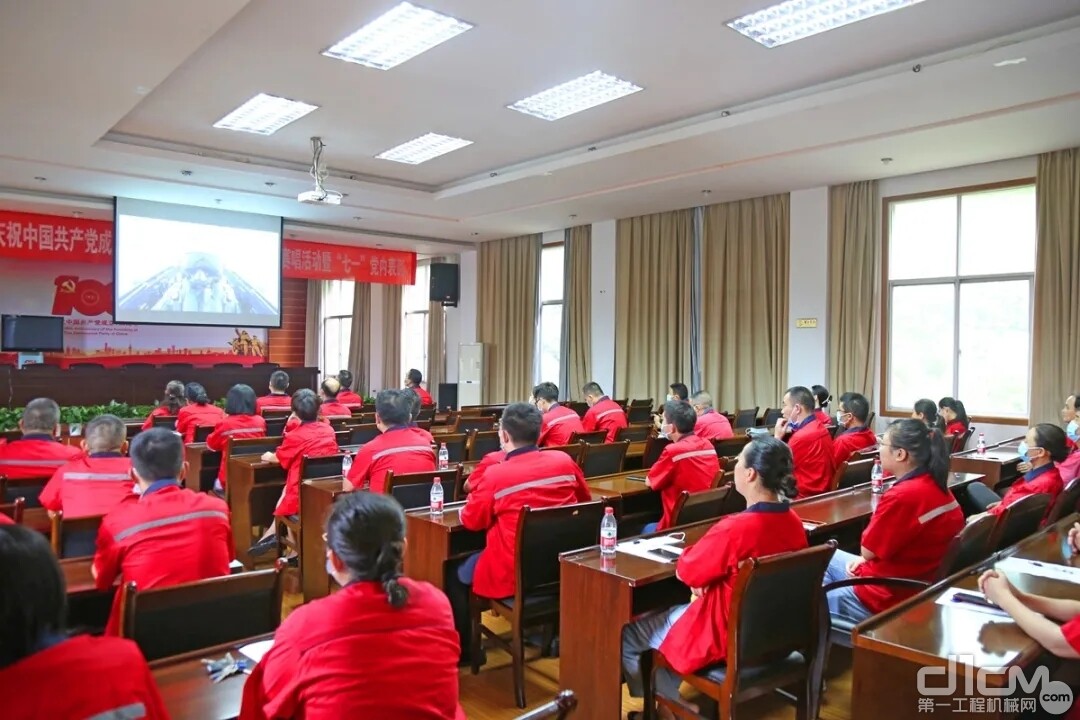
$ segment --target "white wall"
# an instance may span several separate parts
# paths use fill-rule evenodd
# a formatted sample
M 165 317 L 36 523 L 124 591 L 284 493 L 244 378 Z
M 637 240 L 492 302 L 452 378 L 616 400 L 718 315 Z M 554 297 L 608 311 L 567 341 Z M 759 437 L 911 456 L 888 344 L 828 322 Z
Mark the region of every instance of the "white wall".
M 616 220 L 593 223 L 591 230 L 591 292 L 592 296 L 591 319 L 591 365 L 593 380 L 614 397 L 618 393 L 614 388 L 615 348 Z M 580 388 L 574 388 L 571 393 L 571 397 L 580 398 Z
M 459 302 L 457 308 L 447 308 L 445 337 L 446 347 L 446 383 L 456 383 L 458 379 L 458 368 L 459 346 L 463 344 L 475 343 L 477 339 L 477 251 L 465 251 L 458 256 L 459 268 Z
M 383 292 L 384 286 L 380 284 L 371 284 L 371 293 L 370 319 L 371 323 L 371 352 L 369 360 L 369 376 L 370 380 L 369 391 L 384 389 L 382 366 L 382 361 L 385 344 L 385 340 L 383 328 Z
M 827 385 L 828 329 L 827 307 L 828 271 L 828 187 L 791 192 L 790 199 L 789 342 L 788 373 L 788 386 L 802 385 L 808 387 L 817 384 Z M 817 328 L 795 328 L 798 318 L 817 318 Z M 829 388 L 837 397 L 843 389 Z

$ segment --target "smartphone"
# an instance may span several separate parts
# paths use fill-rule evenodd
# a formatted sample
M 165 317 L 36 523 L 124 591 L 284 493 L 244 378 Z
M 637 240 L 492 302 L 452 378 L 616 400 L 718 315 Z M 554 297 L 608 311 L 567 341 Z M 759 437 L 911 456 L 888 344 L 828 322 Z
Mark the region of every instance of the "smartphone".
M 627 476 L 627 480 L 642 482 L 646 482 L 647 478 L 642 476 L 638 476 L 630 475 L 632 476 Z
M 952 602 L 963 603 L 996 610 L 1000 608 L 999 607 L 983 597 L 969 593 L 957 592 L 951 598 Z
M 676 549 L 662 546 L 654 550 L 655 553 L 667 559 L 676 560 L 681 556 L 682 552 L 681 548 Z

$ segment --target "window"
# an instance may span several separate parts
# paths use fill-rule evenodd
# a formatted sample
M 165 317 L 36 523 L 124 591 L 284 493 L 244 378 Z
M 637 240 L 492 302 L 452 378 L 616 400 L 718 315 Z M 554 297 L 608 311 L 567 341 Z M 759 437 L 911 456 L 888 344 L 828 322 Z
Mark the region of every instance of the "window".
M 320 367 L 324 375 L 335 375 L 339 370 L 347 367 L 353 313 L 354 281 L 350 280 L 323 281 L 320 363 Z
M 560 384 L 562 330 L 563 320 L 564 266 L 564 246 L 559 244 L 542 247 L 539 283 L 539 304 L 535 367 L 536 382 L 548 381 Z
M 969 414 L 993 418 L 1027 418 L 1029 402 L 1031 319 L 1036 247 L 1035 185 L 1022 185 L 909 199 L 886 199 L 887 325 L 887 350 L 884 368 L 887 411 L 910 408 L 918 398 L 956 397 L 964 402 Z
M 402 307 L 404 314 L 402 329 L 402 345 L 401 356 L 403 365 L 398 383 L 399 384 L 409 369 L 416 368 L 424 375 L 426 384 L 429 309 L 430 305 L 429 266 L 425 264 L 416 267 L 415 285 L 403 287 Z M 392 379 L 384 378 L 385 385 L 391 386 Z

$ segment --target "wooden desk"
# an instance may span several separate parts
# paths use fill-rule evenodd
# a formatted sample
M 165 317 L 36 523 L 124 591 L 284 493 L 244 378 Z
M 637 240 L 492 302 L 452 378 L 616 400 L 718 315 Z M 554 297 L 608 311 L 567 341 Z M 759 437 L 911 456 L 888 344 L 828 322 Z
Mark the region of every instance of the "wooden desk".
M 249 677 L 245 674 L 234 675 L 218 683 L 212 682 L 201 659 L 218 659 L 231 652 L 235 658 L 240 655 L 239 648 L 253 642 L 273 638 L 272 633 L 237 643 L 222 645 L 152 662 L 150 667 L 168 713 L 172 720 L 231 720 L 237 717 L 240 710 L 244 685 Z
M 219 472 L 223 454 L 208 449 L 205 442 L 186 444 L 184 452 L 185 461 L 188 465 L 188 471 L 185 485 L 191 489 L 205 492 L 212 489 Z
M 260 455 L 229 457 L 227 468 L 227 497 L 231 512 L 231 521 L 237 559 L 251 570 L 255 565 L 247 550 L 258 535 L 252 530 L 255 524 L 269 523 L 285 483 L 286 474 L 279 464 L 263 462 Z
M 1020 474 L 1017 468 L 1020 458 L 1014 444 L 1004 444 L 987 449 L 984 455 L 980 455 L 974 450 L 966 451 L 952 455 L 950 461 L 950 471 L 955 472 L 973 472 L 985 475 L 984 483 L 991 489 L 999 492 L 1013 482 Z
M 308 480 L 302 482 L 300 488 L 300 561 L 302 588 L 305 603 L 327 595 L 331 592 L 332 579 L 325 569 L 325 544 L 322 538 L 327 517 L 337 496 L 343 493 L 343 477 Z
M 97 589 L 91 573 L 92 558 L 75 558 L 73 559 L 61 559 L 59 563 L 66 584 L 68 607 L 67 627 L 97 631 L 104 629 L 109 616 L 115 591 L 111 589 L 103 591 Z
M 872 717 L 877 720 L 906 719 L 917 715 L 920 696 L 917 687 L 917 673 L 921 667 L 948 668 L 949 656 L 968 656 L 957 660 L 957 676 L 969 677 L 979 670 L 987 687 L 1005 687 L 1009 667 L 1018 667 L 1027 671 L 1043 663 L 1052 669 L 1058 663 L 1009 619 L 940 605 L 934 601 L 948 588 L 977 589 L 977 572 L 970 570 L 952 577 L 895 607 L 860 624 L 854 631 L 854 664 L 852 718 Z M 1077 566 L 1080 562 L 1076 557 L 1065 557 L 1063 547 L 1069 528 L 1080 516 L 1073 515 L 1014 546 L 1003 554 L 1050 563 Z M 1010 577 L 1021 590 L 1056 597 L 1080 600 L 1080 585 L 1031 576 Z M 951 717 L 974 718 L 1005 718 L 1013 715 L 999 712 L 959 712 L 955 698 L 967 697 L 963 682 L 958 679 L 956 693 L 932 699 L 945 705 L 937 707 Z M 946 678 L 938 677 L 927 683 L 934 687 L 944 687 Z

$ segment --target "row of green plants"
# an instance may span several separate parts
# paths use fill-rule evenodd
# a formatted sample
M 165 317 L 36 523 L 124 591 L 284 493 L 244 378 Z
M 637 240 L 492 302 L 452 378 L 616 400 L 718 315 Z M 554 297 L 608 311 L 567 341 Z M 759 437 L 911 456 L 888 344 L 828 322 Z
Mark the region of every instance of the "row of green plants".
M 112 414 L 122 419 L 143 419 L 154 409 L 156 405 L 134 405 L 113 401 L 107 404 L 79 406 L 64 406 L 60 408 L 60 424 L 85 423 L 97 416 L 103 414 Z M 16 430 L 24 408 L 14 408 L 0 407 L 0 431 Z M 215 402 L 219 407 L 224 407 L 224 399 Z

